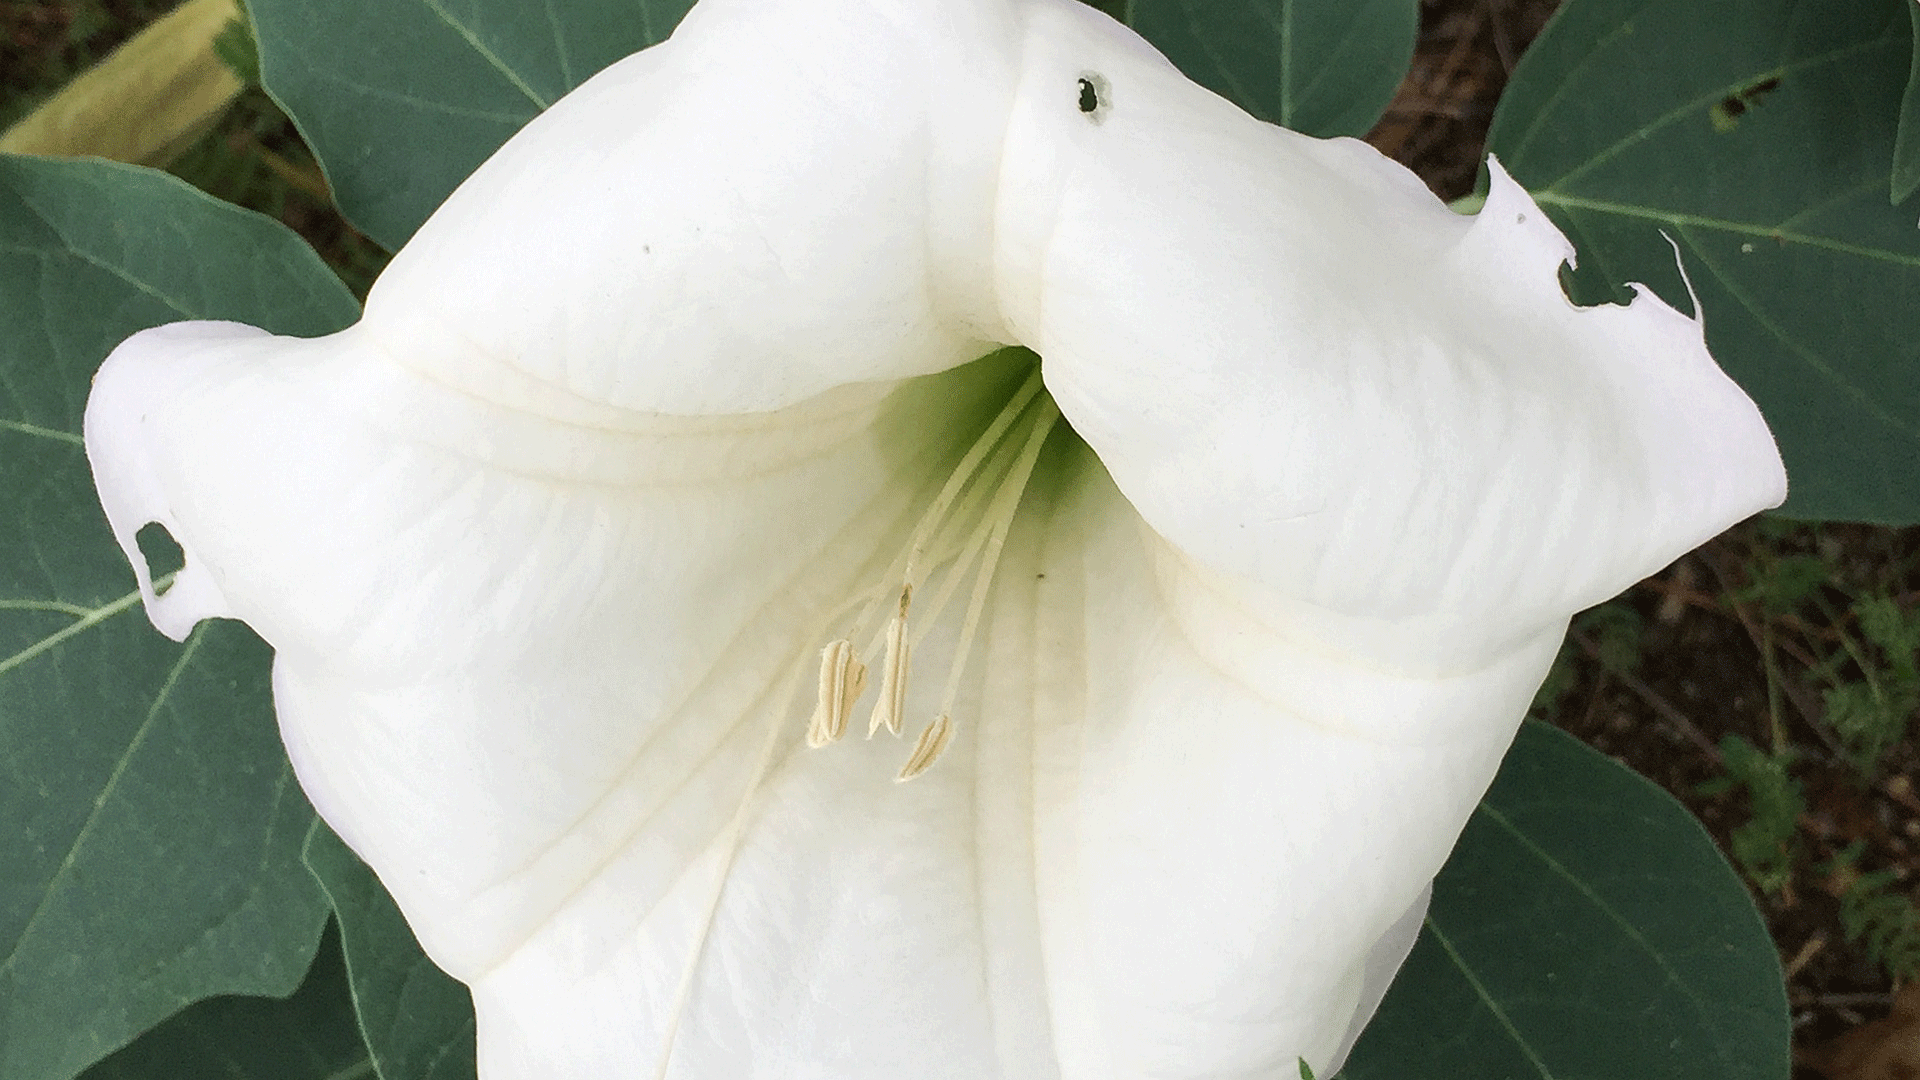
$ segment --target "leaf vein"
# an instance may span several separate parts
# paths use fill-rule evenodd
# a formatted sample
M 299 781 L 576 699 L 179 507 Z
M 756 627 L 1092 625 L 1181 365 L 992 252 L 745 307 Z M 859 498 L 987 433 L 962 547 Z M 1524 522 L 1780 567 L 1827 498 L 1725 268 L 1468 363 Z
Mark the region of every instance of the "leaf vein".
M 62 229 L 53 216 L 23 193 L 16 193 L 20 201 L 35 213 L 60 239 L 64 249 L 71 255 L 119 279 L 136 290 L 157 300 L 177 313 L 191 318 L 203 316 L 190 305 L 167 295 L 146 282 L 135 277 L 124 269 L 111 263 L 76 245 L 66 231 Z
M 555 10 L 553 0 L 543 0 L 543 7 L 553 38 L 557 58 L 564 84 L 571 89 L 579 84 L 575 77 L 565 35 L 559 18 Z
M 0 659 L 0 675 L 3 675 L 67 640 L 97 625 L 139 603 L 141 595 L 136 591 L 127 594 L 105 605 L 89 609 L 83 609 L 74 622 L 4 659 Z M 168 575 L 160 581 L 156 581 L 155 588 L 159 589 L 172 580 L 172 575 Z
M 1537 1072 L 1542 1080 L 1556 1080 L 1550 1068 L 1542 1061 L 1502 1007 L 1469 965 L 1449 938 L 1430 915 L 1425 920 L 1425 926 L 1444 951 L 1481 1002 Z M 1487 809 L 1483 801 L 1481 809 Z
M 1722 286 L 1747 312 L 1760 325 L 1784 344 L 1812 371 L 1842 392 L 1865 412 L 1912 439 L 1920 440 L 1920 428 L 1890 411 L 1875 396 L 1844 376 L 1816 353 L 1787 332 L 1786 328 L 1766 315 L 1766 306 L 1757 302 L 1734 282 L 1733 278 L 1682 227 L 1680 231 L 1690 248 L 1714 275 Z
M 38 920 L 46 911 L 62 879 L 70 872 L 131 762 L 137 755 L 184 670 L 198 649 L 203 634 L 197 630 L 190 638 L 156 694 L 153 703 L 104 782 L 86 819 L 76 833 L 60 865 L 49 879 L 34 910 L 22 925 L 14 947 L 0 963 L 0 975 L 12 969 L 20 954 L 20 944 L 30 936 Z
M 1767 79 L 1783 80 L 1794 73 L 1829 64 L 1838 63 L 1856 54 L 1884 47 L 1888 40 L 1886 34 L 1878 38 L 1860 42 L 1825 53 L 1803 57 L 1792 62 L 1756 72 L 1731 83 L 1712 88 L 1652 119 L 1601 149 L 1585 161 L 1550 182 L 1554 188 L 1573 182 L 1585 174 L 1617 157 L 1632 146 L 1645 141 L 1658 132 L 1688 117 L 1700 115 L 1703 110 L 1756 82 Z
M 1225 86 L 1229 89 L 1239 105 L 1250 110 L 1259 106 L 1254 99 L 1207 35 L 1200 29 L 1201 23 L 1195 3 L 1191 0 L 1183 0 L 1182 6 L 1186 14 L 1196 44 L 1219 73 Z M 1284 116 L 1276 118 L 1277 123 L 1286 124 Z
M 1638 927 L 1622 915 L 1614 905 L 1521 830 L 1501 811 L 1483 801 L 1480 809 L 1556 876 L 1566 882 L 1646 954 L 1661 971 L 1667 983 L 1692 1005 L 1697 1016 L 1703 1020 L 1711 1014 L 1707 1004 L 1683 978 L 1662 952 L 1655 948 Z M 1715 1056 L 1724 1062 L 1728 1060 L 1728 1048 L 1717 1039 L 1712 1042 Z
M 496 53 L 485 44 L 472 29 L 454 18 L 438 0 L 420 0 L 424 6 L 464 40 L 468 46 L 541 110 L 550 106 L 551 102 L 533 88 Z
M 84 439 L 80 436 L 67 432 L 19 421 L 0 419 L 0 430 L 6 430 L 84 447 Z
M 525 124 L 530 116 L 460 106 L 391 89 L 352 81 L 329 72 L 316 72 L 316 78 L 330 84 L 379 101 L 402 105 L 422 111 L 448 116 L 510 125 L 517 129 Z
M 1677 228 L 1700 228 L 1807 246 L 1843 254 L 1886 262 L 1896 266 L 1920 268 L 1920 255 L 1911 255 L 1797 231 L 1790 231 L 1762 224 L 1736 221 L 1656 208 L 1563 194 L 1549 191 L 1534 196 L 1541 205 L 1611 214 L 1667 224 Z

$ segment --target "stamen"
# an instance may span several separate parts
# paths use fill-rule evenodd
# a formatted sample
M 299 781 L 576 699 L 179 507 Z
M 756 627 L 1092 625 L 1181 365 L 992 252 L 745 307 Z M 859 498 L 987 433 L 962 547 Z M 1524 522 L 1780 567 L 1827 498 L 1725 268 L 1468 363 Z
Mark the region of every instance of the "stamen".
M 896 736 L 902 731 L 911 658 L 965 578 L 973 582 L 937 717 L 920 735 L 897 779 L 904 782 L 922 774 L 937 761 L 953 737 L 953 709 L 1002 551 L 1029 480 L 1061 412 L 1047 395 L 1037 367 L 963 456 L 916 521 L 909 538 L 885 574 L 898 585 L 859 590 L 842 611 L 861 606 L 845 637 L 834 640 L 822 650 L 817 703 L 806 734 L 809 746 L 820 747 L 842 738 L 853 704 L 865 688 L 868 662 L 884 647 L 878 699 L 869 718 L 869 738 L 883 727 Z M 941 578 L 911 633 L 907 622 L 915 595 L 932 575 Z M 886 596 L 897 586 L 897 608 L 881 627 L 875 625 Z M 852 643 L 866 639 L 864 650 Z
M 943 694 L 940 713 L 943 717 L 951 713 L 956 702 L 960 683 L 1013 518 L 1043 447 L 1059 415 L 1058 407 L 1048 398 L 1007 479 L 998 492 L 983 527 L 987 533 L 985 545 Z
M 959 463 L 916 527 L 909 548 L 906 577 L 910 584 L 934 532 L 944 518 L 946 512 L 967 482 L 972 478 L 988 455 L 999 443 L 1006 431 L 1025 411 L 1028 404 L 1041 392 L 1043 385 L 1040 370 L 1036 367 Z
M 1029 447 L 1049 429 L 1060 414 L 1049 397 L 1028 413 L 1018 437 L 1002 445 L 989 471 L 959 505 L 940 537 L 929 565 L 951 564 L 930 604 L 922 603 L 922 617 L 912 641 L 916 647 L 934 625 L 983 550 L 995 520 L 1016 510 L 1019 492 L 1023 490 L 1031 468 L 1022 468 Z M 1006 500 L 1009 489 L 1014 493 L 1011 504 Z
M 855 656 L 851 641 L 840 639 L 828 644 L 822 652 L 817 706 L 809 725 L 807 740 L 809 747 L 820 748 L 843 737 L 854 704 L 865 688 L 868 668 Z
M 967 484 L 979 474 L 982 465 L 996 460 L 1006 431 L 1028 411 L 1028 406 L 1044 389 L 1037 367 L 1014 393 L 947 478 L 940 492 L 921 514 L 904 549 L 887 572 L 887 577 L 915 588 L 921 583 L 929 549 L 935 550 L 934 566 L 945 559 L 944 545 L 936 546 L 932 542 L 945 537 L 942 525 L 950 526 L 955 517 L 966 521 L 975 511 L 982 496 L 979 484 L 957 508 L 953 504 Z M 853 624 L 852 640 L 860 640 L 861 630 L 869 625 L 889 592 L 881 589 L 864 605 Z M 879 643 L 878 634 L 862 655 L 871 655 Z
M 952 724 L 948 714 L 942 713 L 923 730 L 912 753 L 896 777 L 896 782 L 905 782 L 913 779 L 924 772 L 937 760 L 951 740 Z
M 1011 524 L 1041 451 L 1060 413 L 1049 399 L 1041 405 L 1015 460 L 995 494 L 986 517 L 976 529 L 937 600 L 942 607 L 952 585 L 976 560 L 980 560 L 943 695 L 939 715 L 922 733 L 913 752 L 897 777 L 901 783 L 919 776 L 937 760 L 953 736 L 951 716 L 957 700 L 959 688 Z M 924 627 L 913 643 L 926 633 Z
M 871 715 L 868 734 L 871 738 L 883 725 L 895 736 L 900 734 L 907 687 L 907 669 L 911 647 L 906 631 L 907 617 L 911 600 L 911 585 L 902 587 L 897 612 L 886 627 L 885 658 L 879 698 Z

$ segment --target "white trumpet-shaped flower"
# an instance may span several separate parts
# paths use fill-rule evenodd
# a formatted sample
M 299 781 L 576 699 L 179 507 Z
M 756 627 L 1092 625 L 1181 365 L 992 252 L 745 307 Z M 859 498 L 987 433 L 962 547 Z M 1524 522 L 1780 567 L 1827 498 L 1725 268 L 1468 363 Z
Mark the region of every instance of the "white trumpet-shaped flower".
M 87 413 L 86 440 L 105 508 L 161 630 L 177 637 L 208 616 L 242 617 L 277 648 L 274 689 L 286 746 L 315 807 L 382 876 L 434 960 L 474 988 L 482 1072 L 492 1080 L 619 1078 L 1262 1078 L 1336 1069 L 1413 940 L 1429 884 L 1493 773 L 1572 614 L 1784 494 L 1784 474 L 1762 417 L 1706 354 L 1699 325 L 1655 299 L 1577 310 L 1556 283 L 1570 247 L 1498 166 L 1478 218 L 1452 215 L 1410 175 L 1354 140 L 1312 140 L 1257 122 L 1186 79 L 1128 30 L 1070 0 L 703 0 L 670 41 L 609 68 L 530 125 L 463 185 L 392 263 L 355 327 L 322 340 L 287 340 L 234 324 L 186 323 L 136 334 L 102 368 Z M 133 537 L 149 521 L 171 530 L 187 563 L 156 597 Z

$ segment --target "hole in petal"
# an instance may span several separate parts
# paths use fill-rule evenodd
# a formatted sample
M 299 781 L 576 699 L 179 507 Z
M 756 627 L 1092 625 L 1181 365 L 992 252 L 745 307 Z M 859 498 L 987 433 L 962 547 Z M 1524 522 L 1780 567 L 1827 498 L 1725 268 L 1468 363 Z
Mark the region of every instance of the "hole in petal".
M 1079 111 L 1095 124 L 1102 123 L 1112 107 L 1111 88 L 1108 80 L 1097 72 L 1087 71 L 1081 74 L 1077 81 L 1077 106 Z
M 156 595 L 164 594 L 171 583 L 171 576 L 184 567 L 184 552 L 165 527 L 157 522 L 149 522 L 137 531 L 136 542 L 147 565 L 149 574 L 155 585 Z

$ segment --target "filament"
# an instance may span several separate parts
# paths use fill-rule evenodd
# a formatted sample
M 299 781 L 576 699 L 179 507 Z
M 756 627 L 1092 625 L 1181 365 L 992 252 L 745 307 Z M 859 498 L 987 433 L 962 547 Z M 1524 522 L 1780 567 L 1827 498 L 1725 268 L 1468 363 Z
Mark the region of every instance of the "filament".
M 859 590 L 842 610 L 860 609 L 846 636 L 830 642 L 821 652 L 816 706 L 807 728 L 808 745 L 821 748 L 843 737 L 851 709 L 866 687 L 869 661 L 879 661 L 878 697 L 869 716 L 868 737 L 884 728 L 896 737 L 902 731 L 912 657 L 967 578 L 972 584 L 937 715 L 921 733 L 897 780 L 906 781 L 920 775 L 936 762 L 953 738 L 955 704 L 1007 536 L 1048 437 L 1061 416 L 1035 368 L 965 453 L 918 518 L 906 542 L 879 585 Z M 914 602 L 937 571 L 941 579 L 917 610 Z M 897 597 L 891 613 L 876 626 L 886 596 Z

